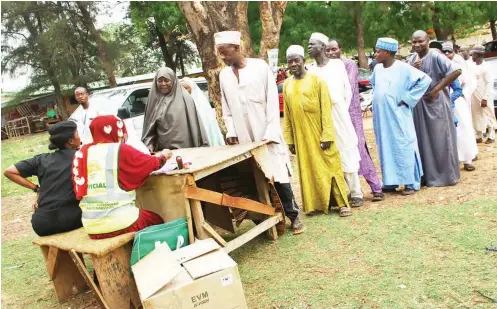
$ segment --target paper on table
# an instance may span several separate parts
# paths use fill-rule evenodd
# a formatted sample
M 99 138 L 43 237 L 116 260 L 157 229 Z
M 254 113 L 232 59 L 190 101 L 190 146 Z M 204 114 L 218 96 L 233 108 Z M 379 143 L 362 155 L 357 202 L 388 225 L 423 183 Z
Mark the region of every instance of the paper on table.
M 178 169 L 178 165 L 176 161 L 176 157 L 174 154 L 170 159 L 166 161 L 166 164 L 159 169 L 151 173 L 151 175 L 165 174 L 174 170 Z M 191 161 L 184 157 L 182 157 L 183 163 L 185 165 L 189 165 L 190 168 L 192 164 Z

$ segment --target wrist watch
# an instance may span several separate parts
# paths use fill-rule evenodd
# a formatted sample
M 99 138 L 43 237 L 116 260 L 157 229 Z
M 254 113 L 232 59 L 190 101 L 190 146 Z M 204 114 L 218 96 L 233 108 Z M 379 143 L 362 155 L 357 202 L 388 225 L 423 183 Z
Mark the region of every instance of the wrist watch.
M 32 192 L 38 193 L 40 188 L 39 185 L 34 185 L 36 186 L 32 189 L 34 191 Z

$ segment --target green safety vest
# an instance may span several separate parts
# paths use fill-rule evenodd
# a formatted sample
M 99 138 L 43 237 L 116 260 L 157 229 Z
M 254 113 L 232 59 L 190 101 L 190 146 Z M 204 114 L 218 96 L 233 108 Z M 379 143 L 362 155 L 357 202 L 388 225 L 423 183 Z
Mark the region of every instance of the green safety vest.
M 89 147 L 88 151 L 87 164 L 88 175 L 87 176 L 87 195 L 81 200 L 80 205 L 82 212 L 82 223 L 85 229 L 88 234 L 104 234 L 122 230 L 129 227 L 135 223 L 139 216 L 139 210 L 135 205 L 135 190 L 127 192 L 119 187 L 118 175 L 119 143 L 108 143 L 104 144 L 99 144 Z

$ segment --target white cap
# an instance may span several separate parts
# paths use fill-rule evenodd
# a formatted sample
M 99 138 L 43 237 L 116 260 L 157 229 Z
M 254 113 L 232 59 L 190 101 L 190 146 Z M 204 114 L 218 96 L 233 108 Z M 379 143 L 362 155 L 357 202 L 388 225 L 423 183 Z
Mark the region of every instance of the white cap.
M 312 39 L 320 41 L 325 44 L 327 44 L 329 40 L 329 38 L 325 35 L 321 33 L 316 32 L 311 35 L 310 39 Z
M 222 31 L 224 32 L 219 32 L 214 34 L 214 38 L 216 46 L 219 45 L 225 44 L 229 44 L 240 45 L 241 41 L 241 33 L 237 31 Z
M 289 46 L 286 52 L 286 57 L 293 55 L 296 55 L 304 57 L 304 49 L 302 46 L 298 45 L 293 45 Z

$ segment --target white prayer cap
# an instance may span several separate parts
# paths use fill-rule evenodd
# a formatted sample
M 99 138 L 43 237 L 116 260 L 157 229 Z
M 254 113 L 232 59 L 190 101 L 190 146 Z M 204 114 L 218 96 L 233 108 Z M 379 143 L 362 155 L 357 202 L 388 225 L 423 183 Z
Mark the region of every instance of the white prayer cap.
M 317 40 L 325 44 L 327 44 L 329 40 L 329 38 L 325 35 L 321 33 L 316 32 L 312 34 L 310 38 L 311 39 Z
M 291 56 L 297 55 L 300 56 L 304 57 L 304 49 L 302 46 L 298 45 L 292 45 L 290 46 L 289 46 L 286 52 L 286 57 Z
M 214 37 L 216 46 L 218 45 L 227 44 L 240 45 L 241 41 L 241 33 L 237 31 L 224 31 L 216 33 L 215 32 Z

